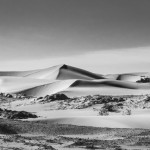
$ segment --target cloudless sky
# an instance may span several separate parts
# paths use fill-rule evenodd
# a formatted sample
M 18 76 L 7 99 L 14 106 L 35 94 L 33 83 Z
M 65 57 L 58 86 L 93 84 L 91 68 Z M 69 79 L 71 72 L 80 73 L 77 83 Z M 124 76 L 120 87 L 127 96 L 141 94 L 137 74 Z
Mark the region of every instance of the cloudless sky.
M 126 72 L 145 71 L 149 71 L 150 59 L 149 61 L 150 51 L 150 0 L 0 0 L 0 70 L 20 70 L 41 68 L 62 63 L 65 63 L 100 73 L 105 73 Z

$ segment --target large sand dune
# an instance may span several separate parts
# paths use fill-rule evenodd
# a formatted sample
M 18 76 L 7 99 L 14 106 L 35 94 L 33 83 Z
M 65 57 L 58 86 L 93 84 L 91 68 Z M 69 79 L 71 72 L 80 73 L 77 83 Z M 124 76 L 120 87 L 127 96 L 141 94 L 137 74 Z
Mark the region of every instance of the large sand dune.
M 131 95 L 135 93 L 136 95 L 141 94 L 143 94 L 149 92 L 150 86 L 149 84 L 144 84 L 140 85 L 137 83 L 121 81 L 107 79 L 95 80 L 80 80 L 70 79 L 68 80 L 56 80 L 53 82 L 47 84 L 31 87 L 33 88 L 28 88 L 27 90 L 21 91 L 23 93 L 27 95 L 34 96 L 43 96 L 53 94 L 60 92 L 62 92 L 72 97 L 73 96 L 91 95 L 96 94 L 114 95 L 115 92 L 115 95 Z
M 94 73 L 81 69 L 73 67 L 66 65 L 62 64 L 64 65 L 59 65 L 44 69 L 33 70 L 29 71 L 16 71 L 0 72 L 0 76 L 13 76 L 26 77 L 30 78 L 45 79 L 54 80 L 59 79 L 57 80 L 74 79 L 85 79 L 89 80 L 98 79 L 104 79 L 103 75 L 94 74 Z
M 64 65 L 59 65 L 44 69 L 41 69 L 29 71 L 20 71 L 0 72 L 0 92 L 11 93 L 17 93 L 21 92 L 28 95 L 33 96 L 44 96 L 48 94 L 53 94 L 59 92 L 60 92 L 73 96 L 95 94 L 113 94 L 117 95 L 124 94 L 149 94 L 150 84 L 148 83 L 137 83 L 135 82 L 144 76 L 145 77 L 149 77 L 150 75 L 149 73 L 135 73 L 107 75 L 103 75 L 97 74 L 81 69 L 73 67 L 66 65 L 62 64 Z

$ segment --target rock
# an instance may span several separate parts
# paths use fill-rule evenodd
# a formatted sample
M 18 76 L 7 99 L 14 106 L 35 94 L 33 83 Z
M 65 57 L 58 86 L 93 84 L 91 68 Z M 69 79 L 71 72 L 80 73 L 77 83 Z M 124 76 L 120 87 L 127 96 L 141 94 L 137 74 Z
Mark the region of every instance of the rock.
M 8 98 L 12 98 L 14 97 L 10 94 L 7 94 L 6 97 Z
M 0 115 L 5 118 L 10 119 L 24 119 L 33 118 L 37 118 L 37 116 L 31 113 L 24 111 L 15 111 L 4 109 L 4 110 L 0 108 Z
M 8 119 L 24 119 L 33 118 L 37 118 L 37 116 L 28 112 L 23 111 L 19 111 L 19 112 L 12 113 L 12 114 L 8 116 Z
M 53 95 L 46 95 L 44 98 L 45 101 L 52 101 L 59 100 L 63 100 L 70 99 L 64 94 L 55 94 Z
M 37 100 L 39 100 L 43 99 L 43 97 L 38 97 Z

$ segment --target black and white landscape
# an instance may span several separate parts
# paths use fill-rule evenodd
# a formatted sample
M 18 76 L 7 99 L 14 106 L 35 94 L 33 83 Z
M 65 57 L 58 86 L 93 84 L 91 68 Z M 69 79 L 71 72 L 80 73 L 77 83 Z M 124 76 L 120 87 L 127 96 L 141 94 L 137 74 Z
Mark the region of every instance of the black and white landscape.
M 150 0 L 29 0 L 0 0 L 0 150 L 86 150 L 150 150 L 150 59 Z
M 16 147 L 27 149 L 75 149 L 130 149 L 132 148 L 145 149 L 149 148 L 149 142 L 150 106 L 150 80 L 149 82 L 150 77 L 149 73 L 138 73 L 116 74 L 103 75 L 94 73 L 81 69 L 65 65 L 56 66 L 44 69 L 29 71 L 0 72 L 1 86 L 1 95 L 0 93 L 1 105 L 0 113 L 2 118 L 1 123 L 2 128 L 1 130 L 2 134 L 13 134 L 11 135 L 3 135 L 1 139 L 2 147 L 12 148 L 14 143 Z M 41 141 L 45 141 L 42 144 Z

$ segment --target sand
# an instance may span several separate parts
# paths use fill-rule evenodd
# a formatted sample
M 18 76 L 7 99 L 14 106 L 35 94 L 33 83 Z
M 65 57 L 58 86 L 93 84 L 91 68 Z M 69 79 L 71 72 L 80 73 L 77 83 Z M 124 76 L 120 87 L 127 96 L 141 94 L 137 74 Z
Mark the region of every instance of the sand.
M 0 149 L 6 150 L 11 149 L 30 150 L 45 149 L 54 150 L 58 149 L 65 150 L 100 149 L 106 149 L 110 150 L 123 149 L 131 150 L 132 149 L 140 149 L 147 150 L 150 146 L 149 142 L 150 138 L 150 115 L 149 102 L 143 100 L 148 96 L 145 94 L 150 94 L 150 83 L 137 83 L 136 81 L 141 79 L 141 76 L 149 77 L 150 73 L 138 73 L 116 74 L 103 75 L 94 73 L 81 69 L 62 64 L 62 65 L 55 66 L 48 68 L 29 71 L 16 71 L 0 72 L 0 92 L 5 93 L 20 93 L 25 95 L 28 97 L 18 98 L 9 98 L 1 95 L 1 108 L 4 108 L 19 111 L 26 111 L 37 115 L 39 118 L 31 119 L 14 120 L 6 119 L 0 119 Z M 101 107 L 102 103 L 93 103 L 87 107 L 76 108 L 75 106 L 90 104 L 88 103 L 93 100 L 92 97 L 84 100 L 83 96 L 91 95 L 109 95 L 125 96 L 129 95 L 126 100 L 128 104 L 133 106 L 131 115 L 124 115 L 120 112 L 109 112 L 109 116 L 100 116 L 98 111 Z M 64 99 L 60 104 L 58 100 L 52 101 L 39 101 L 38 97 L 43 97 L 56 93 L 63 93 L 72 98 L 73 100 L 66 103 Z M 82 97 L 76 101 L 73 98 L 81 95 Z M 148 107 L 144 108 L 144 103 L 145 101 Z M 137 104 L 139 101 L 143 106 L 143 107 Z M 140 108 L 133 108 L 137 105 Z M 134 99 L 135 103 L 132 103 Z M 138 95 L 134 97 L 133 95 Z M 70 107 L 71 105 L 75 107 Z
M 65 65 L 59 65 L 49 68 L 30 71 L 16 72 L 0 72 L 0 92 L 11 93 L 20 93 L 25 94 L 31 96 L 36 96 L 36 97 L 54 94 L 60 92 L 65 94 L 71 97 L 78 96 L 99 94 L 104 95 L 135 95 L 150 94 L 150 83 L 135 83 L 141 76 L 148 76 L 150 73 L 134 73 L 115 75 L 103 75 L 97 74 L 81 69 Z M 109 115 L 111 116 L 97 116 L 97 113 L 92 110 L 55 110 L 50 110 L 52 104 L 34 104 L 34 99 L 24 100 L 26 101 L 17 101 L 12 103 L 11 109 L 18 110 L 23 110 L 35 113 L 40 116 L 40 119 L 50 119 L 56 122 L 61 123 L 101 127 L 127 128 L 149 128 L 150 120 L 149 112 L 141 111 L 139 114 L 136 110 L 132 116 Z
M 63 124 L 68 124 L 84 126 L 102 127 L 117 128 L 137 128 L 150 129 L 150 125 L 149 127 L 150 121 L 150 110 L 148 109 L 137 108 L 132 109 L 132 114 L 130 115 L 122 115 L 122 113 L 109 113 L 109 116 L 100 116 L 97 111 L 96 111 L 92 108 L 99 108 L 99 106 L 98 105 L 94 105 L 91 107 L 86 108 L 82 109 L 74 109 L 58 110 L 56 106 L 58 105 L 58 102 L 56 101 L 48 103 L 36 103 L 34 98 L 32 99 L 17 100 L 12 102 L 11 103 L 11 110 L 24 111 L 32 112 L 33 113 L 40 117 L 39 118 L 33 119 L 28 119 L 29 121 L 36 120 L 50 120 L 56 123 Z M 9 108 L 9 103 L 5 103 L 0 105 L 4 108 Z
M 130 95 L 134 94 L 138 95 L 145 94 L 149 94 L 150 84 L 148 83 L 137 83 L 135 82 L 141 78 L 141 76 L 149 76 L 149 73 L 135 73 L 111 75 L 103 75 L 94 73 L 78 68 L 62 64 L 62 65 L 55 66 L 48 68 L 29 71 L 22 71 L 0 72 L 0 92 L 7 93 L 17 93 L 22 92 L 20 93 L 25 94 L 31 96 L 42 96 L 54 94 L 59 92 L 67 94 L 69 96 L 94 95 L 92 94 L 119 95 Z

